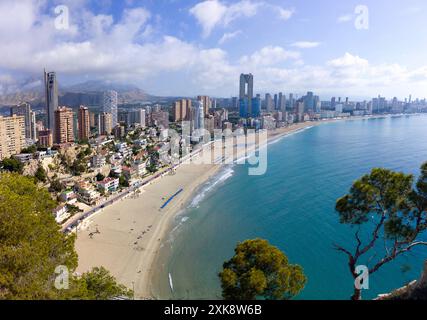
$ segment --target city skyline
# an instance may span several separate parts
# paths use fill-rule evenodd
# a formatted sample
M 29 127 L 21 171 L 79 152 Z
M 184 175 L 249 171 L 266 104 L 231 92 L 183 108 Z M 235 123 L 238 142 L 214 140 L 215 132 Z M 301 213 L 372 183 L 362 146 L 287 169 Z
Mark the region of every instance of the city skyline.
M 301 92 L 314 91 L 323 97 L 348 96 L 352 99 L 367 99 L 381 94 L 390 98 L 396 96 L 401 100 L 410 95 L 421 98 L 427 96 L 427 69 L 422 54 L 425 44 L 419 41 L 420 35 L 409 31 L 423 30 L 423 20 L 427 7 L 423 1 L 415 0 L 403 4 L 396 1 L 365 1 L 369 25 L 356 28 L 357 19 L 362 13 L 356 13 L 359 3 L 350 0 L 345 3 L 325 1 L 320 4 L 304 1 L 220 1 L 156 2 L 128 1 L 124 3 L 106 2 L 103 7 L 93 1 L 5 1 L 0 4 L 1 19 L 5 32 L 0 33 L 4 50 L 0 50 L 0 93 L 11 92 L 20 88 L 30 88 L 40 83 L 40 69 L 55 70 L 58 74 L 58 81 L 65 85 L 100 79 L 132 83 L 152 94 L 166 96 L 188 96 L 207 95 L 221 97 L 235 96 L 238 89 L 235 79 L 242 72 L 256 75 L 258 85 L 256 91 L 262 94 L 269 92 Z M 54 12 L 59 4 L 68 7 L 69 23 L 67 28 L 60 28 L 55 24 L 62 11 Z

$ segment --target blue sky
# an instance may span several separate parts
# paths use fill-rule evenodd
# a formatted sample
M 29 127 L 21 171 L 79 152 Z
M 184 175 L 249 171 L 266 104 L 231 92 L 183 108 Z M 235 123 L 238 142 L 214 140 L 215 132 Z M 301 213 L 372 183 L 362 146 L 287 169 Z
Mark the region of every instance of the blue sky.
M 290 1 L 268 0 L 209 1 L 169 0 L 126 0 L 122 1 L 104 0 L 0 0 L 0 92 L 9 92 L 34 85 L 39 82 L 43 68 L 57 71 L 60 82 L 64 85 L 99 79 L 135 84 L 150 93 L 161 95 L 193 95 L 204 94 L 227 97 L 237 95 L 239 73 L 250 72 L 255 75 L 255 91 L 262 94 L 269 92 L 302 93 L 311 89 L 326 99 L 333 95 L 354 98 L 368 98 L 381 94 L 391 98 L 396 96 L 402 99 L 410 94 L 419 98 L 427 97 L 426 24 L 427 2 L 423 0 L 392 1 L 380 0 L 353 1 L 323 0 L 296 0 Z M 67 25 L 60 19 L 65 12 L 55 13 L 57 5 L 66 5 L 69 16 Z

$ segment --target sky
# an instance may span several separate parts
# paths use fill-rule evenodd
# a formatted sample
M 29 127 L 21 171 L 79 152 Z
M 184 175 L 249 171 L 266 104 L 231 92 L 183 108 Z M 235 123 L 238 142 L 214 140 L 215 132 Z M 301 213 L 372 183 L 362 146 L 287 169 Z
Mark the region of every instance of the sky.
M 205 94 L 217 97 L 229 97 L 238 95 L 239 73 L 253 73 L 255 93 L 279 92 L 301 94 L 311 90 L 326 100 L 335 95 L 353 99 L 374 97 L 380 94 L 389 98 L 427 97 L 427 19 L 427 0 L 288 0 L 209 0 L 205 1 L 181 0 L 0 0 L 0 93 L 8 93 L 40 85 L 43 69 L 57 72 L 60 84 L 64 86 L 92 80 L 102 80 L 132 84 L 153 95 L 190 96 Z

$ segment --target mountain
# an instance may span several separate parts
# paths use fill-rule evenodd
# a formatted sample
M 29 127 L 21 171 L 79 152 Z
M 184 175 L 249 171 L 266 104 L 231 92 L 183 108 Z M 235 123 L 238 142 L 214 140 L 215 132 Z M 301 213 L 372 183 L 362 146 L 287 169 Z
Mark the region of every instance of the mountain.
M 142 103 L 150 101 L 153 97 L 134 85 L 118 82 L 90 80 L 85 82 L 69 86 L 59 87 L 59 104 L 66 105 L 72 107 L 77 107 L 82 104 L 87 105 L 100 105 L 102 102 L 102 92 L 109 90 L 114 90 L 118 92 L 119 104 L 123 104 Z M 35 108 L 42 107 L 44 103 L 44 90 L 42 81 L 38 81 L 31 86 L 22 86 L 3 91 L 4 93 L 0 95 L 0 107 L 13 105 L 25 101 L 30 102 Z

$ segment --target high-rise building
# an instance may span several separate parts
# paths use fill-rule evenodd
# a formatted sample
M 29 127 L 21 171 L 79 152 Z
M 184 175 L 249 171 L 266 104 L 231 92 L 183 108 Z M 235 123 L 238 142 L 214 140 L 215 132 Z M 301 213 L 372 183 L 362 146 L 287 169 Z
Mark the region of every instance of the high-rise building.
M 54 142 L 58 144 L 63 144 L 67 143 L 74 142 L 75 139 L 74 134 L 74 114 L 72 108 L 63 107 L 59 107 L 55 112 L 55 127 Z
M 267 112 L 272 112 L 274 109 L 274 104 L 271 94 L 267 93 L 265 96 L 265 107 Z
M 160 128 L 165 129 L 169 128 L 169 112 L 159 110 L 161 111 L 155 111 L 151 112 L 151 123 L 156 126 Z
M 45 147 L 48 148 L 53 146 L 53 138 L 52 131 L 49 129 L 45 130 L 38 131 L 38 143 L 41 147 Z
M 286 96 L 281 92 L 279 93 L 278 110 L 282 112 L 286 112 Z
M 288 106 L 289 104 L 289 110 L 293 110 L 294 108 L 295 101 L 294 96 L 291 92 L 289 95 L 289 101 Z
M 259 117 L 261 113 L 261 100 L 260 95 L 257 95 L 256 97 L 252 99 L 252 104 L 251 102 L 252 107 L 252 111 L 250 116 L 253 117 Z
M 84 106 L 80 106 L 79 110 L 78 111 L 78 138 L 80 141 L 83 140 L 88 139 L 90 135 L 90 119 L 89 110 L 88 108 Z
M 35 114 L 31 109 L 31 107 L 29 103 L 21 103 L 21 104 L 14 106 L 13 105 L 10 109 L 10 115 L 13 116 L 13 115 L 24 116 L 25 122 L 25 138 L 35 140 L 36 138 L 36 133 Z
M 335 109 L 336 102 L 336 98 L 334 97 L 332 97 L 331 100 L 331 108 L 334 109 Z
M 141 128 L 145 128 L 146 126 L 146 110 L 144 109 L 137 109 L 139 110 L 134 110 L 129 112 L 129 118 L 130 116 L 129 122 L 130 120 L 131 125 L 135 125 L 141 127 Z
M 113 128 L 112 123 L 112 117 L 111 113 L 104 112 L 98 115 L 98 131 L 99 135 L 110 135 L 112 131 Z
M 210 97 L 208 96 L 198 96 L 197 99 L 198 101 L 202 102 L 204 110 L 204 114 L 206 118 L 207 117 L 209 113 L 209 108 L 210 110 L 212 106 Z
M 58 85 L 55 72 L 48 72 L 44 71 L 45 98 L 46 102 L 47 123 L 46 128 L 53 130 L 55 129 L 55 112 L 58 107 Z
M 89 117 L 90 127 L 92 128 L 96 126 L 96 120 L 95 113 L 93 112 L 89 112 Z
M 314 95 L 314 110 L 316 113 L 320 113 L 321 111 L 321 104 L 320 97 L 316 95 L 315 97 Z
M 204 128 L 204 107 L 202 102 L 201 101 L 197 101 L 194 110 L 194 130 L 200 129 Z
M 253 88 L 253 83 L 254 79 L 252 74 L 241 74 L 240 77 L 240 88 L 239 92 L 240 106 L 240 116 L 243 117 L 247 117 L 252 115 L 252 110 Z M 243 106 L 243 111 L 242 109 Z
M 172 109 L 172 117 L 174 122 L 182 121 L 190 119 L 190 115 L 192 102 L 190 99 L 182 99 L 174 102 Z
M 103 110 L 101 111 L 109 113 L 112 115 L 112 126 L 114 127 L 117 125 L 118 121 L 118 109 L 117 111 L 118 105 L 118 94 L 116 91 L 110 90 L 103 93 Z
M 305 104 L 303 101 L 298 101 L 297 104 L 297 121 L 299 122 L 303 122 L 304 116 L 304 110 L 306 109 Z
M 307 92 L 307 95 L 303 97 L 305 109 L 305 111 L 312 110 L 310 111 L 314 111 L 315 107 L 314 102 L 314 96 L 313 92 Z
M 215 125 L 215 117 L 212 115 L 208 115 L 204 120 L 204 128 L 212 134 L 214 133 Z
M 6 117 L 0 116 L 0 161 L 15 154 L 19 154 L 25 146 L 25 120 L 24 116 L 12 115 L 14 116 Z

